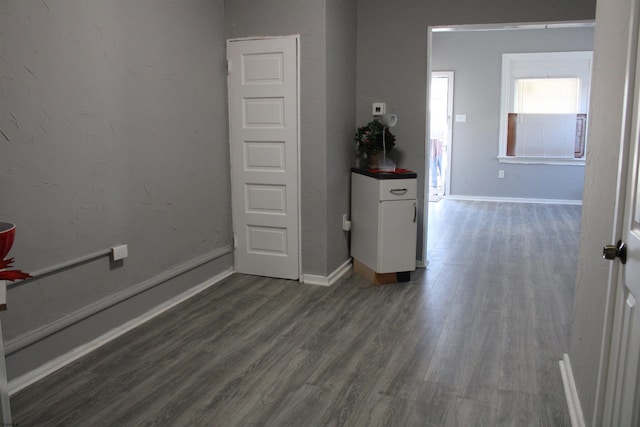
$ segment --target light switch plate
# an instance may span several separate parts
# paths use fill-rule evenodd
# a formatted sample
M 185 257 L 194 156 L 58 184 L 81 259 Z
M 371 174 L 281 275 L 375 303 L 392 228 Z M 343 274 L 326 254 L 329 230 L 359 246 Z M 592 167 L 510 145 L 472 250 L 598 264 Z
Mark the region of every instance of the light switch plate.
M 461 123 L 467 122 L 466 121 L 467 116 L 464 114 L 458 114 L 456 115 L 455 116 L 455 121 Z

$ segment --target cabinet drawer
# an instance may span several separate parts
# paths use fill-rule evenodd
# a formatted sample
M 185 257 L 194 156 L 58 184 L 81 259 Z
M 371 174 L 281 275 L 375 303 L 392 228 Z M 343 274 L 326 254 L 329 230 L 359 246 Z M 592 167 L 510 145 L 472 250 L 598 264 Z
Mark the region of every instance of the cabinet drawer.
M 379 199 L 380 201 L 389 200 L 396 200 L 415 199 L 417 198 L 416 179 L 391 179 L 387 180 L 380 180 L 380 190 Z

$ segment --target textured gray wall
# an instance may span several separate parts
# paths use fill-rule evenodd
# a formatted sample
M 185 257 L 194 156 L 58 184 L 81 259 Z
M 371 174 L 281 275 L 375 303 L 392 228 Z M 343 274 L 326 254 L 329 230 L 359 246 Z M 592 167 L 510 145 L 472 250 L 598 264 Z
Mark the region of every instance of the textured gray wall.
M 231 243 L 231 224 L 226 105 L 226 75 L 224 65 L 224 10 L 222 0 L 137 1 L 67 0 L 3 0 L 0 4 L 0 127 L 4 136 L 0 134 L 0 219 L 17 223 L 17 240 L 11 253 L 17 260 L 17 266 L 27 271 L 39 270 L 121 243 L 129 244 L 129 257 L 120 265 L 110 265 L 106 258 L 16 286 L 8 291 L 9 310 L 3 317 L 4 333 L 9 341 L 83 309 L 110 296 Z
M 342 215 L 349 213 L 350 168 L 354 153 L 353 136 L 355 132 L 355 86 L 356 82 L 355 69 L 356 47 L 356 3 L 352 0 L 327 0 L 327 141 L 327 232 L 327 274 L 331 273 L 349 258 L 348 233 L 342 230 Z
M 502 53 L 513 53 L 561 51 L 587 51 L 593 49 L 593 27 L 586 28 L 464 32 L 444 32 L 432 33 L 432 70 L 454 71 L 454 114 L 467 114 L 466 123 L 453 123 L 450 190 L 452 195 L 581 200 L 583 190 L 584 166 L 574 166 L 508 164 L 497 162 L 498 149 L 501 79 Z M 499 169 L 505 170 L 505 179 L 497 179 Z
M 11 339 L 177 265 L 230 243 L 230 208 L 224 56 L 224 37 L 302 33 L 303 259 L 306 273 L 327 274 L 331 269 L 325 258 L 330 246 L 328 226 L 340 213 L 345 195 L 326 195 L 344 181 L 331 165 L 346 161 L 328 148 L 334 124 L 345 132 L 349 125 L 328 113 L 343 83 L 348 91 L 350 76 L 341 83 L 332 76 L 335 60 L 325 49 L 338 41 L 331 36 L 336 10 L 352 13 L 348 2 L 308 2 L 273 0 L 267 8 L 248 0 L 224 2 L 229 17 L 224 35 L 222 0 L 137 1 L 59 0 L 5 0 L 0 3 L 0 128 L 7 137 L 0 135 L 0 218 L 18 223 L 18 239 L 12 252 L 21 268 L 32 271 L 122 242 L 129 243 L 131 255 L 120 268 L 111 268 L 103 262 L 87 264 L 60 275 L 14 287 L 9 292 L 9 311 L 2 316 L 6 336 Z M 492 2 L 481 7 L 471 0 L 443 2 L 359 0 L 357 40 L 357 123 L 370 119 L 370 102 L 382 100 L 402 118 L 397 128 L 400 165 L 419 171 L 422 186 L 425 156 L 426 28 L 430 25 L 593 19 L 595 1 Z M 616 37 L 596 39 L 596 73 L 601 89 L 593 89 L 592 98 L 603 100 L 602 107 L 592 113 L 603 125 L 591 128 L 584 202 L 583 227 L 571 351 L 574 372 L 586 418 L 593 400 L 601 334 L 592 333 L 601 326 L 608 264 L 598 260 L 602 241 L 609 241 L 613 213 L 610 189 L 617 162 L 617 141 L 610 138 L 621 121 L 622 68 L 624 25 L 629 14 L 628 0 L 602 0 L 598 18 L 612 26 Z M 347 33 L 348 21 L 336 25 Z
M 419 196 L 423 202 L 425 170 L 426 88 L 427 66 L 427 27 L 441 25 L 574 20 L 595 19 L 595 0 L 569 0 L 561 2 L 554 0 L 528 1 L 522 0 L 504 1 L 496 0 L 479 3 L 472 0 L 425 1 L 421 0 L 406 0 L 394 2 L 383 0 L 358 0 L 357 89 L 356 94 L 357 124 L 365 123 L 370 117 L 372 101 L 385 101 L 392 111 L 399 115 L 398 125 L 394 129 L 398 151 L 395 155 L 401 166 L 418 172 Z M 422 226 L 419 226 L 418 256 L 422 256 Z M 419 224 L 421 225 L 423 212 L 421 211 Z
M 355 18 L 354 3 L 346 0 L 330 0 L 302 2 L 297 0 L 272 0 L 257 2 L 250 0 L 226 0 L 226 38 L 300 34 L 301 48 L 301 172 L 302 183 L 301 194 L 302 273 L 326 276 L 349 257 L 346 239 L 341 230 L 341 215 L 347 211 L 349 189 L 348 184 L 348 168 L 350 160 L 347 147 L 354 131 L 353 124 L 355 112 L 350 94 L 354 93 L 353 54 Z M 327 47 L 331 43 L 331 53 Z M 339 40 L 344 37 L 344 44 Z

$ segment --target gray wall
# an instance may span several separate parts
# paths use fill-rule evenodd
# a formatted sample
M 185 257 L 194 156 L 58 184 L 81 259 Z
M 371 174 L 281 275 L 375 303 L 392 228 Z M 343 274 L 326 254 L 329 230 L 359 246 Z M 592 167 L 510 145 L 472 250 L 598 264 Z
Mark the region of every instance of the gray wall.
M 609 339 L 612 319 L 613 300 L 619 265 L 602 259 L 602 246 L 620 239 L 622 217 L 618 218 L 615 208 L 618 187 L 623 198 L 626 182 L 624 174 L 622 183 L 617 182 L 619 157 L 621 149 L 621 125 L 624 120 L 627 46 L 629 34 L 628 20 L 632 13 L 631 0 L 600 0 L 598 3 L 594 44 L 594 62 L 590 110 L 591 117 L 587 150 L 587 158 L 575 300 L 569 352 L 574 377 L 586 423 L 595 426 L 601 425 L 603 397 L 597 390 L 599 366 L 607 367 L 609 354 L 604 354 L 601 361 L 600 349 L 604 338 Z M 612 284 L 610 289 L 606 283 Z
M 5 336 L 11 343 L 73 314 L 158 277 L 175 267 L 187 266 L 214 253 L 224 253 L 231 240 L 224 48 L 225 37 L 301 33 L 302 49 L 303 267 L 307 273 L 327 274 L 344 256 L 327 257 L 334 249 L 346 253 L 344 235 L 333 232 L 349 191 L 328 194 L 344 184 L 345 151 L 333 150 L 338 139 L 350 147 L 353 126 L 348 126 L 349 100 L 339 114 L 332 109 L 341 107 L 340 93 L 352 91 L 353 76 L 349 75 L 353 10 L 348 1 L 308 2 L 273 0 L 264 8 L 264 2 L 220 0 L 138 1 L 61 0 L 5 0 L 0 3 L 0 128 L 7 137 L 0 135 L 0 219 L 18 223 L 18 239 L 11 254 L 24 270 L 36 270 L 123 242 L 130 245 L 130 257 L 118 266 L 102 258 L 45 278 L 17 285 L 9 290 L 9 311 L 2 315 Z M 593 19 L 595 1 L 491 2 L 479 7 L 471 0 L 442 2 L 359 0 L 357 22 L 357 123 L 369 121 L 371 101 L 383 101 L 402 118 L 397 127 L 399 165 L 419 171 L 421 190 L 425 174 L 426 30 L 429 25 Z M 628 0 L 601 0 L 599 22 L 610 24 L 616 37 L 596 37 L 595 86 L 591 99 L 603 101 L 591 114 L 602 124 L 590 128 L 577 294 L 570 353 L 586 419 L 594 399 L 601 326 L 609 265 L 599 259 L 602 242 L 611 241 L 613 194 L 618 145 L 614 135 L 622 116 L 624 23 L 629 14 Z M 145 303 L 162 301 L 232 265 L 228 256 L 179 276 Z M 30 346 L 32 353 L 9 355 L 10 376 L 42 363 L 35 354 L 56 355 L 45 339 Z M 141 307 L 135 298 L 118 305 L 119 311 L 94 316 L 94 322 L 103 326 L 131 315 Z M 91 334 L 71 334 L 67 328 L 63 340 L 67 350 Z M 332 31 L 342 31 L 347 40 L 339 52 L 340 39 Z
M 58 354 L 84 342 L 78 337 L 37 349 L 45 355 L 26 354 L 18 343 L 31 342 L 29 336 L 45 337 L 53 325 L 63 325 L 87 311 L 165 278 L 157 290 L 137 294 L 153 294 L 123 311 L 101 321 L 99 326 L 106 330 L 171 297 L 232 266 L 229 168 L 227 135 L 225 54 L 224 47 L 224 10 L 222 0 L 137 1 L 66 0 L 3 0 L 0 4 L 0 61 L 2 68 L 0 95 L 0 142 L 0 220 L 18 223 L 17 240 L 11 253 L 17 266 L 27 271 L 37 271 L 121 243 L 128 243 L 130 257 L 112 265 L 106 256 L 48 276 L 11 287 L 8 294 L 9 310 L 3 316 L 3 332 L 10 348 L 9 374 L 12 378 Z M 186 266 L 197 267 L 174 279 L 166 273 Z M 222 262 L 207 262 L 217 254 L 227 254 Z
M 494 31 L 452 32 L 435 32 L 432 38 L 432 70 L 437 71 L 454 71 L 454 114 L 464 114 L 468 117 L 465 123 L 453 122 L 450 191 L 451 195 L 581 200 L 583 190 L 584 166 L 504 164 L 497 161 L 498 149 L 502 53 L 515 53 L 563 51 L 588 51 L 593 49 L 593 39 L 594 27 L 586 28 Z M 505 179 L 497 179 L 499 169 L 505 170 Z
M 301 190 L 302 222 L 302 273 L 327 276 L 338 266 L 349 258 L 346 238 L 342 231 L 341 215 L 347 212 L 349 189 L 348 185 L 350 154 L 348 148 L 354 129 L 355 106 L 352 97 L 354 90 L 354 44 L 355 10 L 353 1 L 341 0 L 328 0 L 308 2 L 293 0 L 273 0 L 257 2 L 250 0 L 229 0 L 225 2 L 226 12 L 226 38 L 300 34 L 301 46 L 301 167 L 302 186 Z
M 595 15 L 595 0 L 569 0 L 561 2 L 553 0 L 530 1 L 518 0 L 507 2 L 497 0 L 484 2 L 480 6 L 477 1 L 469 0 L 439 1 L 405 0 L 401 2 L 391 2 L 384 0 L 358 0 L 357 88 L 356 92 L 357 124 L 366 123 L 370 118 L 372 101 L 385 101 L 392 111 L 399 115 L 398 125 L 394 128 L 399 166 L 418 171 L 419 197 L 423 202 L 425 169 L 426 87 L 427 63 L 427 27 L 440 25 L 575 20 L 593 19 Z M 418 257 L 422 251 L 422 226 L 419 230 Z
M 326 142 L 327 150 L 327 221 L 326 232 L 327 244 L 326 251 L 328 274 L 334 271 L 349 258 L 348 233 L 342 230 L 342 215 L 350 213 L 350 176 L 349 171 L 354 153 L 353 136 L 355 132 L 355 90 L 356 80 L 355 69 L 356 47 L 356 3 L 352 0 L 327 0 L 327 138 Z
M 129 244 L 129 259 L 113 264 L 106 255 L 9 288 L 9 311 L 2 315 L 7 342 L 9 377 L 15 378 L 157 306 L 232 267 L 228 133 L 226 100 L 225 39 L 239 36 L 301 34 L 302 116 L 302 197 L 303 273 L 327 276 L 348 259 L 348 236 L 341 229 L 341 215 L 348 212 L 351 140 L 355 125 L 355 42 L 356 4 L 348 0 L 305 2 L 289 0 L 267 2 L 208 0 L 60 1 L 14 0 L 0 2 L 0 59 L 2 63 L 0 133 L 0 220 L 18 223 L 18 239 L 11 253 L 25 271 L 37 271 L 123 243 Z

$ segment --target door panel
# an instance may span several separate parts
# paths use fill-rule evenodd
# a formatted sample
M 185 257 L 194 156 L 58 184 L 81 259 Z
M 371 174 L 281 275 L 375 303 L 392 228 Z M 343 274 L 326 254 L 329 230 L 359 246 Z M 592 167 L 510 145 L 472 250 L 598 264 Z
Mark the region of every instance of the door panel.
M 412 200 L 396 200 L 380 202 L 380 226 L 378 273 L 384 273 L 415 270 L 417 224 L 416 220 L 417 212 L 416 199 Z
M 612 406 L 610 412 L 611 425 L 622 426 L 637 426 L 636 389 L 638 378 L 638 358 L 640 354 L 640 344 L 637 333 L 640 329 L 636 298 L 624 287 L 616 305 L 616 323 L 613 339 L 617 348 L 615 360 L 617 369 L 613 374 L 616 381 L 611 382 Z
M 241 273 L 291 279 L 299 279 L 298 133 L 298 81 L 297 37 L 230 41 L 227 46 L 229 66 L 228 86 L 229 96 L 230 146 L 232 177 L 232 200 L 236 271 Z
M 640 383 L 638 376 L 640 363 L 640 313 L 638 313 L 638 301 L 640 293 L 640 197 L 638 184 L 639 178 L 640 128 L 640 74 L 636 74 L 634 103 L 632 115 L 633 121 L 629 151 L 627 177 L 627 193 L 624 204 L 620 208 L 625 210 L 622 239 L 627 248 L 626 264 L 620 264 L 617 287 L 615 293 L 614 319 L 610 352 L 610 361 L 605 398 L 604 424 L 623 427 L 630 426 L 638 426 L 640 423 L 638 403 L 640 398 L 638 387 Z M 640 63 L 636 62 L 636 70 L 640 72 Z
M 640 396 L 638 389 L 639 382 L 638 371 L 640 360 L 640 318 L 637 301 L 640 296 L 640 224 L 638 208 L 638 181 L 639 175 L 638 158 L 640 139 L 640 113 L 638 101 L 636 101 L 635 117 L 636 123 L 635 142 L 631 152 L 636 153 L 630 157 L 629 175 L 631 179 L 626 205 L 631 208 L 624 223 L 625 235 L 623 239 L 627 247 L 627 262 L 622 268 L 620 294 L 623 301 L 620 308 L 615 315 L 621 317 L 619 334 L 620 338 L 619 367 L 617 385 L 620 393 L 616 396 L 615 425 L 622 426 L 639 426 L 638 404 Z M 636 93 L 637 100 L 640 94 Z

